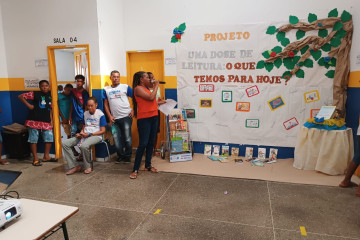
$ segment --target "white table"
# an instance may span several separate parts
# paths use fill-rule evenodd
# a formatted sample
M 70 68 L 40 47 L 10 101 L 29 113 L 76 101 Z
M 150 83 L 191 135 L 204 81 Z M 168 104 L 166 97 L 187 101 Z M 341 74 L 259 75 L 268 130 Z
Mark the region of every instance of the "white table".
M 68 240 L 68 236 L 65 221 L 75 214 L 79 209 L 75 207 L 57 204 L 39 201 L 26 199 L 20 199 L 22 206 L 23 211 L 22 215 L 5 226 L 6 228 L 0 231 L 0 239 L 5 240 L 13 240 L 40 239 L 44 237 L 50 233 L 50 232 L 59 227 L 63 228 L 64 238 Z
M 349 128 L 345 130 L 323 130 L 312 128 L 307 128 L 302 126 L 300 131 L 298 137 L 295 149 L 294 160 L 293 166 L 298 169 L 319 171 L 331 175 L 337 175 L 344 174 L 348 164 L 352 160 L 354 153 L 352 129 Z

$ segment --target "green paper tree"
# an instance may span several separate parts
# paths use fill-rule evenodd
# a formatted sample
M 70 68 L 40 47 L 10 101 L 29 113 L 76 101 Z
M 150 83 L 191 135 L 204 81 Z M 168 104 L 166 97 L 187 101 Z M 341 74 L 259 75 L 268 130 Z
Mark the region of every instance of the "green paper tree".
M 265 68 L 270 73 L 275 67 L 279 69 L 282 65 L 287 69 L 282 76 L 286 80 L 285 85 L 294 75 L 299 78 L 305 78 L 305 71 L 301 68 L 314 68 L 315 61 L 319 66 L 327 68 L 335 68 L 337 60 L 334 56 L 338 57 L 345 52 L 341 50 L 351 41 L 352 31 L 352 27 L 351 14 L 344 10 L 339 18 L 337 8 L 329 11 L 328 18 L 318 20 L 317 15 L 312 13 L 308 15 L 308 22 L 300 22 L 297 16 L 289 16 L 289 24 L 280 27 L 270 26 L 267 29 L 266 34 L 275 35 L 280 46 L 276 46 L 270 50 L 263 52 L 262 55 L 265 59 L 258 62 L 256 68 L 261 69 Z M 296 39 L 298 40 L 291 43 L 289 38 L 286 37 L 286 33 L 296 29 Z M 334 78 L 335 74 L 335 70 L 330 70 L 324 75 L 329 78 Z M 317 30 L 317 35 L 311 35 L 307 36 L 306 32 Z

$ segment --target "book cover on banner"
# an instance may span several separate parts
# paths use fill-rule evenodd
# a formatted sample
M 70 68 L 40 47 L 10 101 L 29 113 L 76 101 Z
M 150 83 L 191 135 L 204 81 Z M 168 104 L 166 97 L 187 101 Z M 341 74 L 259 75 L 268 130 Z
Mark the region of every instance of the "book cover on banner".
M 219 156 L 220 154 L 220 145 L 213 145 L 213 154 L 211 155 L 215 156 Z
M 238 155 L 239 157 L 239 148 L 235 147 L 232 147 L 231 150 L 231 156 L 237 157 Z
M 211 156 L 212 148 L 212 146 L 211 145 L 207 145 L 207 143 L 204 147 L 204 155 L 209 156 Z
M 253 157 L 253 148 L 251 147 L 246 147 L 245 156 L 247 159 L 252 159 Z
M 258 159 L 262 159 L 262 160 L 266 158 L 266 148 L 258 148 Z
M 227 145 L 222 145 L 221 151 L 221 155 L 227 157 L 229 156 L 229 146 Z

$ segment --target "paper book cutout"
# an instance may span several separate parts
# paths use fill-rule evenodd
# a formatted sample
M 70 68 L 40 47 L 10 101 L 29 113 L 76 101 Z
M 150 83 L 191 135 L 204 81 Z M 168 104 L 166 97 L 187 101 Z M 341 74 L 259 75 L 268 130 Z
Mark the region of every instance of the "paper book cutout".
M 187 120 L 189 117 L 190 119 L 195 118 L 196 114 L 195 113 L 195 109 L 185 109 L 186 115 Z
M 222 91 L 222 102 L 232 102 L 232 91 Z
M 211 156 L 212 149 L 212 145 L 209 145 L 205 144 L 204 149 L 204 155 L 209 156 Z
M 318 90 L 313 90 L 315 91 L 312 91 L 304 93 L 304 98 L 306 103 L 308 103 L 318 101 L 320 100 L 320 96 Z
M 213 92 L 215 91 L 215 87 L 214 84 L 200 84 L 199 87 L 199 92 Z
M 260 93 L 258 88 L 255 84 L 255 86 L 250 87 L 246 89 L 245 90 L 247 94 L 248 97 L 252 97 L 258 95 Z
M 231 150 L 231 156 L 235 156 L 235 157 L 239 156 L 239 148 L 237 147 L 232 147 Z
M 245 156 L 247 159 L 252 159 L 253 157 L 253 148 L 251 147 L 246 147 Z
M 212 108 L 212 99 L 200 99 L 200 108 Z
M 250 102 L 236 102 L 236 111 L 249 112 L 250 110 Z
M 284 122 L 283 124 L 286 130 L 289 130 L 297 126 L 298 124 L 299 126 L 299 123 L 295 117 L 292 118 Z
M 245 127 L 248 128 L 259 128 L 259 119 L 246 119 L 245 123 Z
M 320 110 L 321 109 L 311 109 L 310 116 L 310 118 L 312 118 L 316 117 L 318 113 Z
M 220 154 L 220 145 L 213 145 L 213 151 L 212 155 L 215 156 L 219 156 Z
M 227 145 L 222 145 L 221 151 L 221 155 L 223 156 L 227 156 L 225 157 L 229 156 L 229 146 Z
M 271 110 L 273 111 L 285 105 L 285 103 L 281 96 L 277 96 L 279 97 L 276 97 L 268 101 L 268 104 Z

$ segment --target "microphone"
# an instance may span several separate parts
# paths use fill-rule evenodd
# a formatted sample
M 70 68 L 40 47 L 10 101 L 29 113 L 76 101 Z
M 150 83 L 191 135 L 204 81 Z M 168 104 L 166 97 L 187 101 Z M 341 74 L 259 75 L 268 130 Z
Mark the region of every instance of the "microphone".
M 159 84 L 165 84 L 167 83 L 163 81 L 159 81 Z M 152 85 L 155 81 L 153 80 L 151 81 Z

